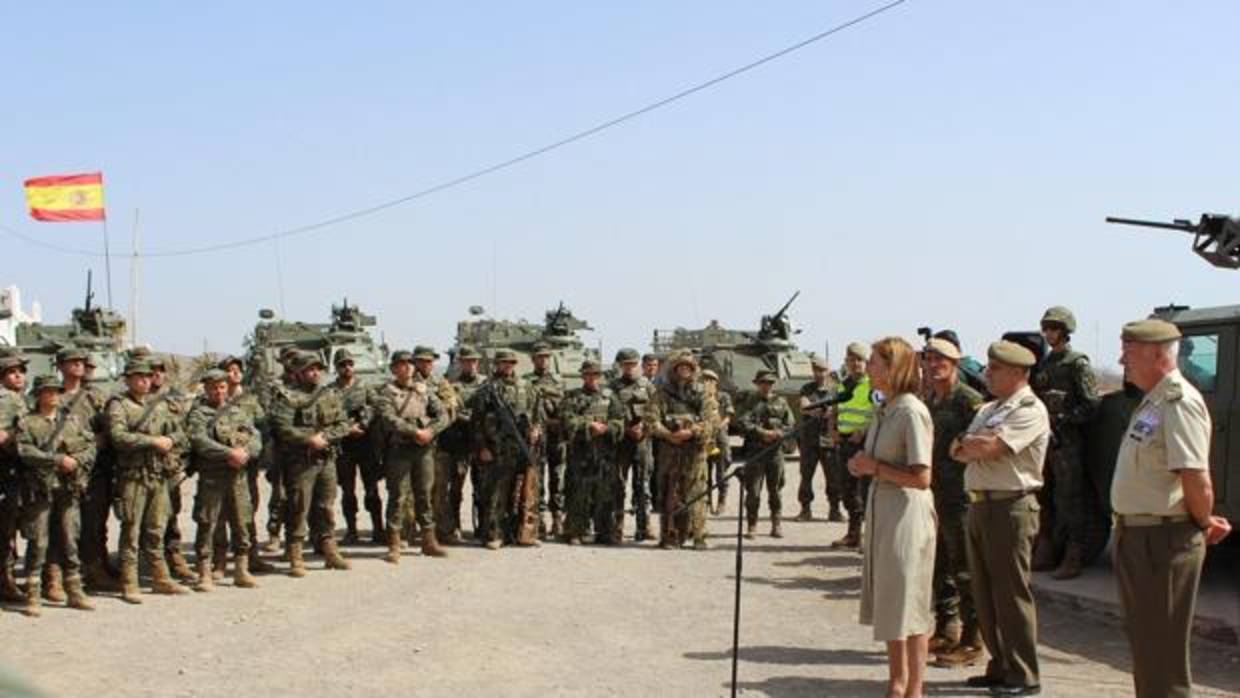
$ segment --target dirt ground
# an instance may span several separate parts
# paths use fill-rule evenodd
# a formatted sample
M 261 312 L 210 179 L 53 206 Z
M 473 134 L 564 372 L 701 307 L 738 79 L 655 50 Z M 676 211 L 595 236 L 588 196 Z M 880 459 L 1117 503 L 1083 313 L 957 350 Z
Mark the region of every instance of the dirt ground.
M 428 560 L 411 551 L 396 568 L 382 561 L 379 547 L 359 546 L 347 550 L 355 566 L 350 572 L 324 571 L 317 557 L 304 580 L 277 574 L 260 577 L 260 590 L 234 589 L 228 581 L 211 593 L 177 597 L 147 596 L 145 605 L 132 608 L 114 597 L 100 596 L 93 615 L 49 606 L 41 619 L 26 619 L 10 605 L 0 616 L 4 639 L 0 661 L 53 696 L 367 696 L 399 693 L 422 696 L 713 696 L 728 695 L 735 558 L 735 518 L 713 517 L 710 552 L 663 551 L 650 544 L 608 548 L 547 544 L 539 548 L 490 551 L 474 546 L 453 548 L 449 560 Z M 739 683 L 743 696 L 883 696 L 886 671 L 884 650 L 856 620 L 860 582 L 859 557 L 827 548 L 844 526 L 820 521 L 787 524 L 782 541 L 763 536 L 745 545 Z M 1128 650 L 1120 628 L 1045 605 L 1040 611 L 1044 696 L 1131 696 Z M 1192 648 L 1199 696 L 1240 696 L 1240 650 L 1202 643 Z M 929 669 L 931 695 L 983 695 L 961 685 L 974 670 Z M 791 463 L 784 505 L 795 515 L 795 465 Z M 193 525 L 183 513 L 184 532 L 192 540 Z

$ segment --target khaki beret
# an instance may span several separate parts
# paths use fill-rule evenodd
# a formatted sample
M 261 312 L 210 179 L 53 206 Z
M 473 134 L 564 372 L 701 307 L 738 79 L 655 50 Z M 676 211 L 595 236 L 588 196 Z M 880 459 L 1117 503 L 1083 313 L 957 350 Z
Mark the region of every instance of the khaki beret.
M 811 358 L 811 368 L 818 370 L 830 370 L 830 368 L 826 361 L 822 358 L 817 356 Z
M 1005 340 L 1001 340 L 991 344 L 988 349 L 988 358 L 992 361 L 1022 368 L 1031 368 L 1036 364 L 1037 360 L 1033 352 L 1017 343 Z
M 870 347 L 864 343 L 858 342 L 853 342 L 847 345 L 846 353 L 868 361 L 870 357 Z
M 1121 337 L 1123 341 L 1150 343 L 1163 343 L 1180 339 L 1182 335 L 1178 327 L 1172 323 L 1160 319 L 1152 318 L 1127 323 L 1123 326 Z
M 927 343 L 925 347 L 925 351 L 935 353 L 953 361 L 957 361 L 961 360 L 962 356 L 959 349 L 953 344 L 946 339 L 938 338 L 931 338 Z

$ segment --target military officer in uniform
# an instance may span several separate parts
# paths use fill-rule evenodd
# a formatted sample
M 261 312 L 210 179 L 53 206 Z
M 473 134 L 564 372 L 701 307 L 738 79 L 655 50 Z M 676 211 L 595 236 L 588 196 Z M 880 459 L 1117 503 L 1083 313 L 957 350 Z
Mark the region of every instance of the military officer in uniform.
M 827 407 L 808 410 L 809 405 L 829 399 L 838 393 L 839 380 L 822 358 L 814 357 L 811 361 L 814 380 L 805 383 L 800 389 L 799 405 L 803 422 L 800 432 L 799 446 L 800 454 L 800 481 L 798 489 L 798 499 L 801 506 L 797 521 L 812 521 L 813 479 L 820 468 L 824 479 L 824 488 L 829 507 L 828 521 L 842 523 L 841 496 L 833 485 L 830 464 L 834 456 L 833 429 L 831 423 L 834 417 L 833 410 Z
M 648 379 L 639 372 L 638 364 L 639 356 L 635 349 L 621 348 L 614 357 L 620 373 L 611 381 L 610 388 L 622 405 L 625 425 L 624 432 L 616 447 L 616 465 L 620 482 L 616 492 L 617 500 L 615 507 L 622 534 L 624 510 L 631 487 L 631 500 L 636 520 L 634 540 L 639 542 L 655 538 L 651 523 L 648 483 L 653 464 L 651 441 L 643 423 L 646 407 L 652 396 L 653 386 Z
M 1030 566 L 1033 542 L 1038 532 L 1040 508 L 1035 494 L 1043 486 L 1042 472 L 1050 439 L 1050 422 L 1047 410 L 1028 385 L 1030 369 L 1037 363 L 1033 352 L 1009 340 L 990 344 L 986 372 L 988 386 L 995 399 L 982 406 L 966 431 L 950 445 L 949 457 L 967 465 L 964 478 L 970 501 L 967 517 L 967 547 L 974 601 L 983 641 L 991 657 L 984 674 L 966 680 L 969 687 L 988 688 L 993 695 L 1034 695 L 1040 692 L 1037 646 L 1036 609 L 1030 583 Z
M 1133 658 L 1134 685 L 1137 698 L 1183 698 L 1192 694 L 1189 644 L 1195 601 L 1207 545 L 1218 543 L 1231 532 L 1227 519 L 1213 514 L 1214 496 L 1209 467 L 1212 424 L 1203 396 L 1177 369 L 1178 342 L 1182 335 L 1175 325 L 1157 318 L 1127 323 L 1122 330 L 1122 359 L 1129 380 L 1146 394 L 1132 416 L 1118 455 L 1111 493 L 1116 522 L 1115 553 L 1116 576 Z
M 482 484 L 473 451 L 473 439 L 470 432 L 473 398 L 485 380 L 479 372 L 481 356 L 472 346 L 461 346 L 454 357 L 457 367 L 456 378 L 450 381 L 458 404 L 452 422 L 439 437 L 435 456 L 436 468 L 433 492 L 435 518 L 439 542 L 447 544 L 461 543 L 462 535 L 460 510 L 462 505 L 465 479 L 469 476 L 473 490 L 473 508 L 477 517 L 482 514 L 481 499 Z M 483 528 L 478 522 L 475 527 Z
M 713 441 L 718 418 L 718 406 L 695 378 L 698 366 L 692 355 L 686 352 L 672 358 L 670 379 L 656 389 L 646 412 L 646 429 L 659 442 L 657 472 L 661 527 L 660 548 L 676 548 L 691 539 L 696 550 L 708 550 L 705 526 L 706 501 L 701 497 L 684 511 L 682 505 L 706 491 L 708 477 L 706 460 L 708 447 Z
M 339 349 L 332 358 L 337 375 L 333 387 L 340 395 L 349 423 L 349 431 L 342 443 L 337 463 L 337 476 L 341 487 L 342 507 L 346 525 L 345 544 L 352 545 L 358 542 L 356 481 L 360 475 L 362 480 L 364 503 L 372 523 L 372 542 L 381 543 L 386 541 L 379 489 L 380 474 L 377 455 L 370 434 L 370 428 L 374 415 L 374 400 L 372 388 L 356 378 L 354 356 L 346 349 Z
M 747 521 L 747 538 L 755 537 L 763 485 L 765 481 L 771 520 L 771 538 L 782 538 L 781 519 L 782 504 L 781 493 L 784 482 L 784 462 L 782 442 L 794 425 L 794 416 L 785 399 L 773 391 L 776 380 L 775 372 L 763 369 L 758 372 L 753 381 L 757 391 L 756 401 L 740 420 L 740 428 L 745 437 L 746 459 L 743 480 Z M 759 458 L 755 458 L 759 454 L 766 454 Z
M 227 402 L 247 415 L 252 425 L 259 435 L 262 444 L 259 456 L 248 461 L 246 467 L 246 478 L 251 507 L 248 527 L 250 544 L 248 570 L 253 573 L 269 573 L 275 570 L 274 566 L 260 558 L 256 521 L 260 498 L 258 479 L 262 470 L 270 466 L 272 455 L 270 432 L 266 411 L 256 393 L 245 389 L 243 382 L 245 364 L 241 358 L 229 355 L 216 366 L 227 376 Z M 224 509 L 217 522 L 212 559 L 213 563 L 212 575 L 215 581 L 222 580 L 225 570 L 221 560 L 225 560 L 229 549 L 227 526 L 231 513 Z
M 27 411 L 25 397 L 27 361 L 16 353 L 0 357 L 0 550 L 3 579 L 1 591 L 4 601 L 17 602 L 23 601 L 25 597 L 16 583 L 15 570 L 17 552 L 14 542 L 21 515 L 21 463 L 18 451 L 18 422 Z
M 532 356 L 534 370 L 523 377 L 539 392 L 544 418 L 544 444 L 541 450 L 540 477 L 545 484 L 545 493 L 540 490 L 539 515 L 540 536 L 546 532 L 545 523 L 541 517 L 543 511 L 549 511 L 552 519 L 551 535 L 558 538 L 562 533 L 564 504 L 564 484 L 567 442 L 562 437 L 559 413 L 559 406 L 565 395 L 565 387 L 562 379 L 551 370 L 552 351 L 550 346 L 544 343 L 537 343 Z
M 1084 440 L 1083 427 L 1091 421 L 1099 403 L 1094 375 L 1087 356 L 1073 349 L 1069 341 L 1078 323 L 1069 308 L 1054 306 L 1045 311 L 1041 321 L 1042 334 L 1051 350 L 1031 383 L 1035 392 L 1047 407 L 1051 419 L 1053 436 L 1047 459 L 1046 485 L 1039 496 L 1042 507 L 1042 522 L 1032 565 L 1035 571 L 1054 570 L 1052 576 L 1057 579 L 1074 578 L 1080 574 L 1084 560 L 1084 550 L 1091 533 L 1085 528 L 1091 520 L 1085 514 L 1086 476 L 1083 458 Z
M 164 545 L 165 557 L 172 573 L 183 581 L 196 582 L 196 575 L 181 550 L 182 536 L 179 524 L 179 516 L 182 510 L 182 495 L 180 485 L 184 479 L 178 476 L 170 479 L 169 503 L 170 507 L 168 521 L 164 536 Z M 177 387 L 169 384 L 167 380 L 167 365 L 163 357 L 153 354 L 144 348 L 138 348 L 130 352 L 131 358 L 146 359 L 153 370 L 150 395 L 153 399 L 165 401 L 171 413 L 182 422 L 183 428 L 193 398 Z M 183 471 L 185 463 L 177 463 Z
M 618 523 L 622 519 L 624 482 L 616 466 L 617 445 L 623 436 L 626 412 L 622 400 L 612 390 L 601 383 L 602 370 L 598 363 L 587 360 L 581 366 L 582 388 L 571 392 L 560 405 L 568 451 L 566 494 L 567 517 L 563 537 L 569 545 L 579 545 L 593 523 L 596 542 L 603 544 L 620 544 L 622 540 Z

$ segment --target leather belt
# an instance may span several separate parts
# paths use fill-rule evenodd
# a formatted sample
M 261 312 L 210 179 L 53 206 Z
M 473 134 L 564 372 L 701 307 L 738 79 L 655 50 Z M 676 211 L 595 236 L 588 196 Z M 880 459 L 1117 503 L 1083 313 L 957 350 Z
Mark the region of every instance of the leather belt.
M 1115 520 L 1118 525 L 1125 527 L 1143 527 L 1167 525 L 1177 523 L 1189 522 L 1192 518 L 1187 514 L 1182 514 L 1162 516 L 1156 515 L 1133 514 L 1127 515 L 1115 514 Z
M 1033 490 L 970 490 L 968 494 L 969 501 L 974 503 L 985 501 L 1004 501 L 1018 499 L 1035 491 Z

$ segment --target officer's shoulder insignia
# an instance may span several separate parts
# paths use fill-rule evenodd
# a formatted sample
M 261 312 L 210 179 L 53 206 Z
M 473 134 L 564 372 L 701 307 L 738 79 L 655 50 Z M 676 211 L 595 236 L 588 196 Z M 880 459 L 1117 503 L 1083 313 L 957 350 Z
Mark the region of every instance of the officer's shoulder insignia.
M 1018 404 L 1019 407 L 1030 407 L 1036 404 L 1038 400 L 1033 396 L 1026 396 L 1019 401 Z
M 1166 401 L 1171 402 L 1176 402 L 1181 400 L 1184 396 L 1184 386 L 1179 380 L 1171 380 L 1164 392 Z

